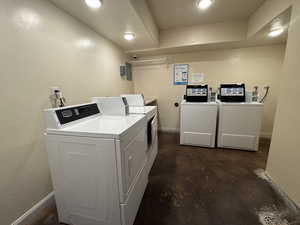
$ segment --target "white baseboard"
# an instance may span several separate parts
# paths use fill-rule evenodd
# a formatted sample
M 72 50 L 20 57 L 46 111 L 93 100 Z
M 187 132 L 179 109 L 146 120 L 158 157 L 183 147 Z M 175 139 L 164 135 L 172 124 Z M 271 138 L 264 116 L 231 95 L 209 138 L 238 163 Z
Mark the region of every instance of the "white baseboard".
M 160 133 L 161 132 L 172 133 L 179 133 L 180 132 L 179 128 L 170 128 L 163 127 L 159 128 Z
M 47 208 L 54 207 L 55 205 L 54 192 L 51 192 L 44 198 L 27 211 L 20 217 L 11 224 L 12 225 L 24 225 L 33 224 L 38 221 L 41 217 L 43 213 L 43 211 Z

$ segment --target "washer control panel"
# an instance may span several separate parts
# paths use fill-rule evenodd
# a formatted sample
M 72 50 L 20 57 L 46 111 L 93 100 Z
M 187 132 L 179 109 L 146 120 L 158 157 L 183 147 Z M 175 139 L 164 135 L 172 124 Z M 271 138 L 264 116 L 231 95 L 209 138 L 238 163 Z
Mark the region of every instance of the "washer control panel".
M 55 112 L 60 123 L 62 125 L 81 119 L 100 113 L 99 109 L 96 103 L 91 103 L 93 104 L 89 104 L 80 106 L 76 106 L 71 108 L 61 109 L 56 110 Z

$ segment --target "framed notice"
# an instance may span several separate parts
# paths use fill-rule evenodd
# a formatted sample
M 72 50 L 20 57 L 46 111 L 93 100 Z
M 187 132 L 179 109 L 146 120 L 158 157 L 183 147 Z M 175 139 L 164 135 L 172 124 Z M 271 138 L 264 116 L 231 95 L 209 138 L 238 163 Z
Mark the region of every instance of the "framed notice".
M 174 64 L 173 73 L 174 85 L 186 85 L 188 84 L 188 80 L 189 66 L 188 64 Z

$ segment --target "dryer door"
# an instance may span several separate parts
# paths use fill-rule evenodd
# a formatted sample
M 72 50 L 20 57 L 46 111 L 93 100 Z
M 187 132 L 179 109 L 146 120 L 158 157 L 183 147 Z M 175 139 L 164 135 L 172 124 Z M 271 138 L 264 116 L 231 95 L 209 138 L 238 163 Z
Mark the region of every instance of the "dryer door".
M 145 165 L 146 157 L 146 151 L 147 147 L 146 138 L 146 129 L 144 126 L 139 132 L 137 136 L 133 138 L 133 140 L 128 144 L 124 150 L 123 155 L 124 153 L 125 173 L 125 190 L 126 194 L 130 190 L 133 185 L 133 184 L 139 173 Z

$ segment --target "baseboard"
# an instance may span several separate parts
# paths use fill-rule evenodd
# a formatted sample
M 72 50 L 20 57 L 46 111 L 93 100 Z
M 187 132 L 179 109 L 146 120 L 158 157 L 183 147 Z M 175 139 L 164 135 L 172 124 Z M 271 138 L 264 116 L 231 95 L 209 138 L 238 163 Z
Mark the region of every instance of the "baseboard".
M 261 132 L 260 134 L 260 138 L 271 139 L 272 135 L 272 133 L 266 132 Z
M 20 217 L 11 224 L 12 225 L 24 225 L 33 224 L 39 220 L 42 216 L 45 209 L 56 206 L 55 205 L 54 192 L 51 192 L 44 198 L 27 211 Z
M 181 131 L 177 128 L 170 128 L 162 127 L 158 129 L 160 132 L 171 133 L 178 133 Z

